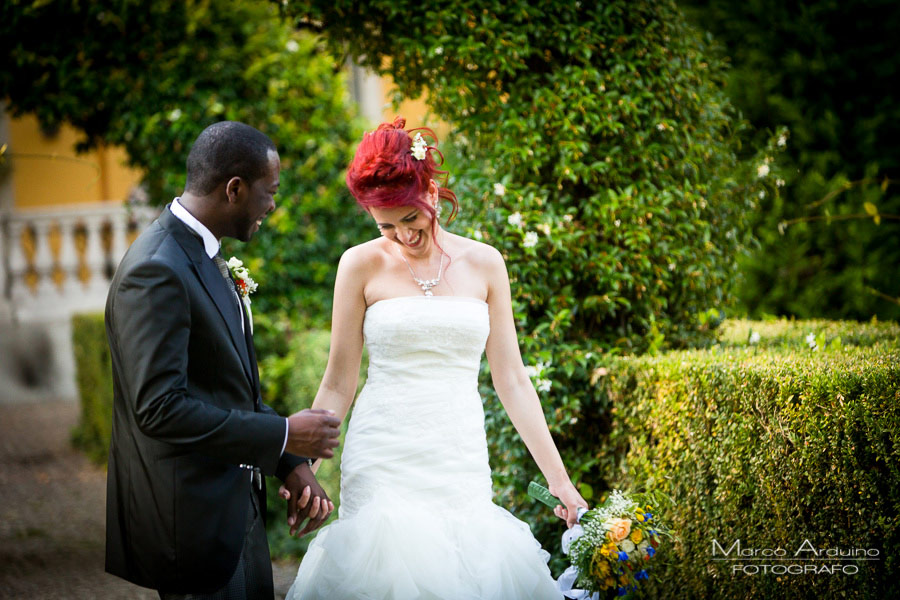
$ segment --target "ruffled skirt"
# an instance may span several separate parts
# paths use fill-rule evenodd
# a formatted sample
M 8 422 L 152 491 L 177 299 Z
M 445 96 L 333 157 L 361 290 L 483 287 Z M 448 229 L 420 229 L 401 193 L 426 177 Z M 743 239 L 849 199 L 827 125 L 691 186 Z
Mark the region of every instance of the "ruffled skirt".
M 491 485 L 481 403 L 476 391 L 448 388 L 428 403 L 408 404 L 398 412 L 396 394 L 391 402 L 380 402 L 381 394 L 363 394 L 357 402 L 347 435 L 342 461 L 342 486 L 339 519 L 324 527 L 309 546 L 287 600 L 439 600 L 512 600 L 561 598 L 547 565 L 549 556 L 534 538 L 528 526 L 491 501 Z

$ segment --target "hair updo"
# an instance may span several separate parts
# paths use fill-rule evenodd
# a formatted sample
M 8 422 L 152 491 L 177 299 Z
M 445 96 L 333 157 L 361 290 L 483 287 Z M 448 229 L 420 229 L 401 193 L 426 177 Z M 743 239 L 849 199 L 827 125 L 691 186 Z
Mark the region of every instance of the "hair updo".
M 437 169 L 443 162 L 443 156 L 436 147 L 437 137 L 430 128 L 404 129 L 406 120 L 399 116 L 391 123 L 382 123 L 375 131 L 365 133 L 350 164 L 346 178 L 347 186 L 359 205 L 368 211 L 371 208 L 393 208 L 401 206 L 413 206 L 429 214 L 433 220 L 433 230 L 437 226 L 434 206 L 423 198 L 432 178 L 446 185 L 447 171 Z M 416 159 L 411 152 L 413 137 L 417 131 L 435 144 L 428 146 L 423 160 Z M 438 190 L 439 201 L 449 202 L 452 208 L 448 220 L 452 220 L 458 211 L 458 204 L 455 194 L 450 190 L 439 185 Z M 441 162 L 437 163 L 433 157 L 436 152 Z

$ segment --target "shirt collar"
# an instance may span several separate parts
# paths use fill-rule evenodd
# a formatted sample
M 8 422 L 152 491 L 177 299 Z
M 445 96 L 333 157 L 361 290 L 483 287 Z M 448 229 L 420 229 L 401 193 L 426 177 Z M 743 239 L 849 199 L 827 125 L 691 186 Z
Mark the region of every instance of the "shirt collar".
M 187 211 L 180 202 L 180 198 L 176 197 L 172 203 L 170 209 L 174 216 L 195 232 L 200 235 L 203 242 L 206 253 L 210 258 L 214 257 L 219 251 L 220 247 L 220 242 L 212 233 L 208 228 Z

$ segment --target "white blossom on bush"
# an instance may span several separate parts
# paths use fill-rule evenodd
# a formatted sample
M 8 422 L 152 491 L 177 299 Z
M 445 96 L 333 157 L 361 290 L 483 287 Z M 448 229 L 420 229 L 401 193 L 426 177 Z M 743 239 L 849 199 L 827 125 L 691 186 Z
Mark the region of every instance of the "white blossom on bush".
M 523 243 L 523 247 L 528 248 L 532 248 L 537 244 L 538 240 L 538 234 L 534 231 L 528 231 L 524 237 Z
M 523 223 L 523 217 L 518 211 L 509 215 L 507 219 L 508 224 L 517 227 L 521 227 Z
M 806 337 L 805 340 L 810 349 L 817 350 L 818 346 L 816 341 L 816 337 L 814 333 L 810 332 Z
M 758 177 L 762 178 L 768 175 L 770 171 L 768 164 L 764 163 L 757 166 L 757 173 Z
M 505 186 L 501 183 L 494 183 L 493 186 L 493 191 L 495 195 L 501 197 L 505 195 L 505 190 L 506 192 Z

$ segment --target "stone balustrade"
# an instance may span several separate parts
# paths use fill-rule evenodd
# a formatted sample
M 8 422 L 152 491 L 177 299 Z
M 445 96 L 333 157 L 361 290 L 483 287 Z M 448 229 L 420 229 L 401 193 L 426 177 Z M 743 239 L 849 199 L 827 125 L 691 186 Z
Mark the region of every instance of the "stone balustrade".
M 34 321 L 77 313 L 103 310 L 110 278 L 132 238 L 155 217 L 156 211 L 143 207 L 130 210 L 119 204 L 102 203 L 47 209 L 35 209 L 0 214 L 0 256 L 3 260 L 0 266 L 0 284 L 8 311 L 15 321 Z
M 144 207 L 129 209 L 119 203 L 95 204 L 0 212 L 0 383 L 0 402 L 9 401 L 76 399 L 75 368 L 72 346 L 71 315 L 79 313 L 100 312 L 104 310 L 110 279 L 129 244 L 155 217 L 158 211 Z

